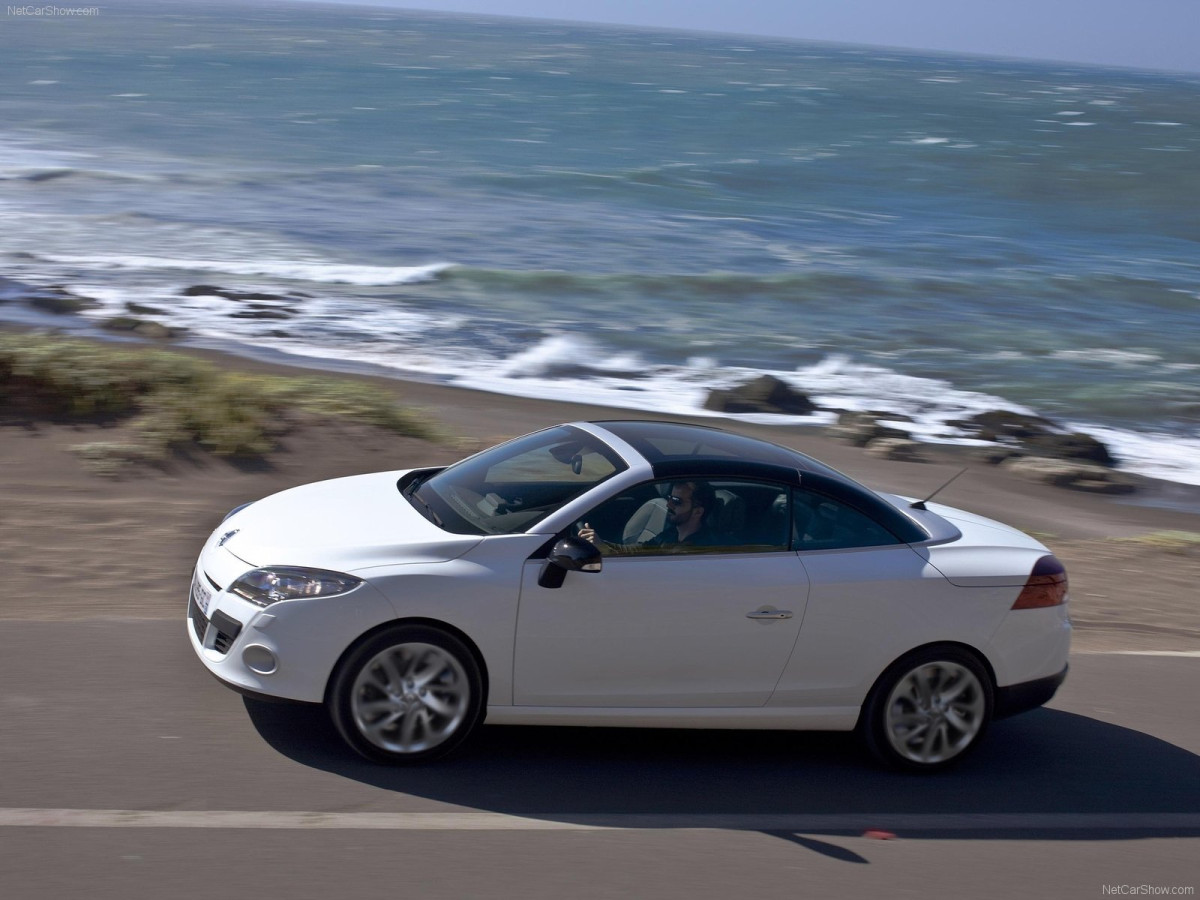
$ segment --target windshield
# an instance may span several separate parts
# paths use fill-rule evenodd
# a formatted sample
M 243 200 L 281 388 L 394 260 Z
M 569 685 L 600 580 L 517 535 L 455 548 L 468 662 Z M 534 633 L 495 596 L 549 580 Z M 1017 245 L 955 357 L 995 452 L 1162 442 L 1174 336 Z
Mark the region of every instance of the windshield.
M 522 533 L 572 499 L 628 467 L 617 454 L 598 439 L 572 426 L 559 426 L 505 443 L 462 461 L 423 480 L 414 480 L 403 489 L 410 502 L 444 529 L 455 533 L 492 535 Z

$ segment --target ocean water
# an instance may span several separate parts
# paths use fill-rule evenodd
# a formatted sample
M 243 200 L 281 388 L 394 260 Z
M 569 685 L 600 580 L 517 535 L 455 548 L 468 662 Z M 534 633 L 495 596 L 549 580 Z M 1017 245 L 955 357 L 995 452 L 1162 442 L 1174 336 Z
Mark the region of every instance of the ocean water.
M 221 5 L 163 1 L 105 4 L 94 17 L 4 15 L 0 22 L 0 275 L 28 284 L 60 285 L 101 302 L 83 324 L 127 312 L 188 328 L 191 342 L 251 353 L 289 353 L 329 367 L 353 364 L 504 393 L 596 402 L 672 413 L 697 413 L 708 391 L 770 371 L 830 408 L 892 411 L 922 440 L 963 441 L 953 421 L 988 408 L 1036 412 L 1107 441 L 1129 471 L 1200 484 L 1200 76 L 918 53 L 784 40 L 285 3 Z M 278 297 L 250 302 L 184 290 L 201 284 Z M 0 302 L 0 318 L 30 314 Z

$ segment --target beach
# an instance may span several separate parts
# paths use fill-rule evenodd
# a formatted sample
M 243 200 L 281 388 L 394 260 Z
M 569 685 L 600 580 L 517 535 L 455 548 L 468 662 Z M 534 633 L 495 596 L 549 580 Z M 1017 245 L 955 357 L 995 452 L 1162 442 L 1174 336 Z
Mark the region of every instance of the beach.
M 305 419 L 282 436 L 279 448 L 261 459 L 234 461 L 201 452 L 178 453 L 162 463 L 130 466 L 115 478 L 89 472 L 70 446 L 113 438 L 122 425 L 9 417 L 0 424 L 0 557 L 8 562 L 0 619 L 179 618 L 182 635 L 188 581 L 201 544 L 230 508 L 298 484 L 360 473 L 448 463 L 493 443 L 559 422 L 585 419 L 654 418 L 652 414 L 512 396 L 382 377 L 330 374 L 322 377 L 365 381 L 390 393 L 403 406 L 415 408 L 442 434 L 438 441 L 406 437 L 354 422 Z M 813 427 L 758 425 L 701 418 L 690 420 L 762 437 L 807 452 L 876 489 L 925 497 L 965 465 L 967 469 L 937 500 L 997 519 L 1034 534 L 1064 561 L 1070 576 L 1075 650 L 1200 652 L 1200 611 L 1195 600 L 1200 581 L 1200 543 L 1172 543 L 1163 533 L 1200 533 L 1200 514 L 1180 508 L 1180 486 L 1146 480 L 1132 498 L 1089 494 L 1035 483 L 968 457 L 961 447 L 925 446 L 923 463 L 880 460 Z M 312 370 L 175 346 L 172 351 L 199 356 L 233 371 L 312 376 Z

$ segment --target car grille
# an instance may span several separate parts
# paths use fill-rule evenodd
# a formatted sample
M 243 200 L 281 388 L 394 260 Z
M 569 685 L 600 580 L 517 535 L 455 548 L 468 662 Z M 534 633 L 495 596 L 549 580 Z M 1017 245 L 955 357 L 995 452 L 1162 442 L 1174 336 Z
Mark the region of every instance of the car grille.
M 213 614 L 209 624 L 213 630 L 213 649 L 223 654 L 227 654 L 231 648 L 234 641 L 242 629 L 242 624 L 219 610 Z
M 189 617 L 198 641 L 203 645 L 206 631 L 209 623 L 209 619 L 201 613 L 193 600 L 189 604 Z
M 188 613 L 193 629 L 200 644 L 221 654 L 227 654 L 242 629 L 243 624 L 220 610 L 216 611 L 210 619 L 201 612 L 194 599 L 190 599 Z

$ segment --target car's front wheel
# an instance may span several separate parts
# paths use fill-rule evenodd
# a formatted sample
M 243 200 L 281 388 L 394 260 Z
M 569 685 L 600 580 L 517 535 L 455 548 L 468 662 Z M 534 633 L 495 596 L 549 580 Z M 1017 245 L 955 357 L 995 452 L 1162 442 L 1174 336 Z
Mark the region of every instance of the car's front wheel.
M 483 707 L 483 685 L 479 667 L 469 649 L 457 637 L 435 628 L 419 625 L 398 625 L 374 635 L 352 650 L 340 664 L 331 684 L 328 703 L 333 722 L 344 739 L 360 754 L 374 761 L 403 764 L 425 761 L 445 755 L 461 744 L 479 722 Z
M 993 707 L 993 691 L 990 677 L 978 659 L 967 650 L 949 646 L 929 648 L 912 653 L 893 664 L 878 680 L 864 705 L 859 730 L 869 750 L 886 766 L 913 771 L 935 771 L 957 762 L 978 745 L 990 723 Z

